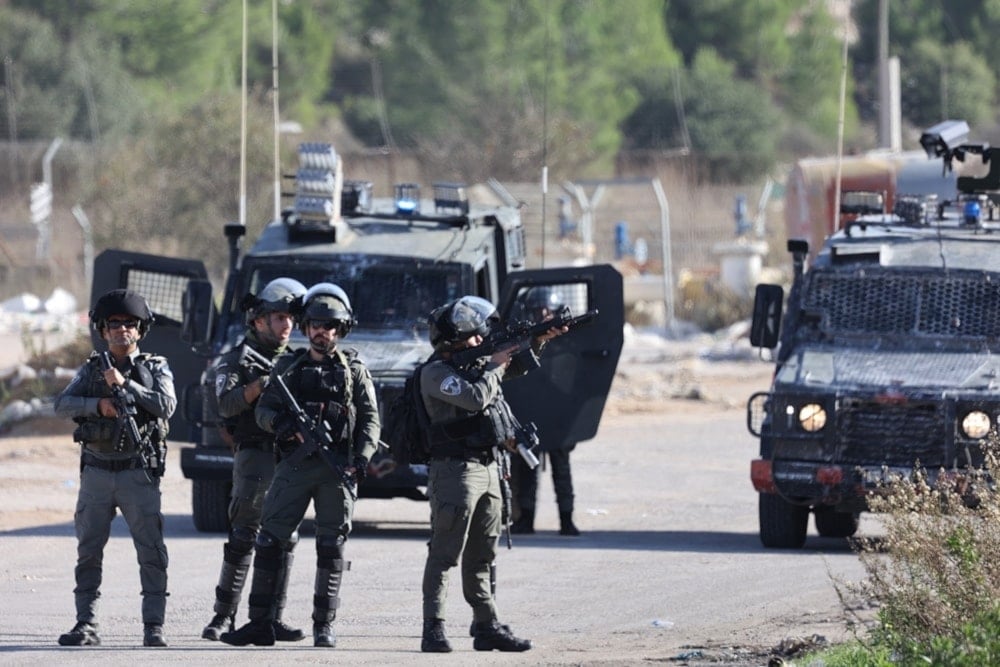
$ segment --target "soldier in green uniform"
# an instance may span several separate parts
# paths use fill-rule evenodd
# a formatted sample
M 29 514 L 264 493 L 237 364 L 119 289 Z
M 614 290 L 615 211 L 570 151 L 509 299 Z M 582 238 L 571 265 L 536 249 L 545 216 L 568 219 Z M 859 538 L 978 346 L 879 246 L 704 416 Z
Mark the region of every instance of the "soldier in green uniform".
M 165 358 L 140 352 L 138 344 L 153 323 L 153 315 L 145 299 L 133 291 L 118 289 L 101 296 L 90 313 L 91 324 L 108 346 L 112 366 L 104 371 L 96 351 L 85 361 L 70 384 L 55 400 L 55 414 L 72 418 L 78 425 L 73 438 L 82 445 L 80 486 L 74 519 L 78 548 L 75 582 L 76 625 L 58 639 L 60 646 L 99 645 L 97 610 L 103 571 L 103 555 L 116 509 L 120 510 L 131 532 L 139 564 L 144 629 L 143 646 L 166 647 L 163 631 L 166 604 L 168 554 L 163 538 L 160 484 L 169 418 L 177 405 L 172 374 Z M 121 406 L 133 414 L 138 444 L 121 420 L 113 395 L 113 387 L 119 387 L 127 403 Z
M 500 349 L 462 366 L 453 361 L 453 353 L 480 345 L 498 319 L 493 304 L 479 297 L 466 296 L 438 308 L 430 314 L 430 339 L 435 351 L 419 374 L 419 388 L 430 422 L 428 433 L 431 455 L 428 488 L 431 512 L 431 534 L 423 580 L 423 630 L 421 646 L 422 652 L 450 652 L 452 648 L 444 632 L 445 606 L 449 570 L 461 561 L 462 591 L 473 612 L 473 646 L 475 650 L 525 651 L 531 648 L 531 642 L 514 636 L 509 627 L 499 623 L 490 583 L 490 567 L 495 558 L 501 527 L 502 498 L 497 463 L 498 447 L 515 447 L 515 420 L 503 396 L 501 381 L 526 371 L 511 364 L 515 348 Z M 567 330 L 553 328 L 534 341 L 533 349 Z
M 299 317 L 301 329 L 309 339 L 309 348 L 280 356 L 254 414 L 260 427 L 276 435 L 276 446 L 283 452 L 273 482 L 265 498 L 261 531 L 256 540 L 248 625 L 222 635 L 222 641 L 236 646 L 274 644 L 273 613 L 280 559 L 312 500 L 316 515 L 317 565 L 312 613 L 314 646 L 335 647 L 336 638 L 332 625 L 337 613 L 342 576 L 350 563 L 345 560 L 345 544 L 351 529 L 355 488 L 367 471 L 368 463 L 378 447 L 380 424 L 372 375 L 353 350 L 340 350 L 336 344 L 348 334 L 354 322 L 348 297 L 340 287 L 330 283 L 320 283 L 307 290 Z M 311 421 L 329 435 L 332 443 L 330 460 L 314 451 L 299 462 L 295 450 L 305 446 L 297 421 L 276 386 L 279 374 Z
M 228 542 L 223 547 L 223 562 L 215 591 L 214 616 L 201 634 L 204 639 L 218 640 L 223 632 L 232 630 L 235 616 L 251 562 L 254 544 L 260 529 L 264 497 L 274 475 L 275 466 L 274 435 L 257 426 L 254 414 L 258 399 L 266 386 L 270 370 L 266 364 L 284 352 L 294 325 L 292 305 L 305 294 L 306 288 L 294 279 L 283 277 L 268 282 L 256 296 L 247 295 L 242 303 L 247 315 L 247 331 L 241 343 L 221 357 L 213 370 L 215 374 L 214 387 L 221 417 L 235 447 L 232 496 L 228 511 L 230 529 Z M 281 552 L 273 618 L 276 641 L 298 641 L 304 638 L 304 632 L 283 623 L 282 617 L 294 547 L 297 537 L 294 533 L 287 545 L 290 550 Z
M 553 484 L 559 515 L 560 524 L 559 535 L 579 536 L 580 532 L 573 521 L 574 495 L 570 459 L 570 455 L 577 443 L 571 443 L 564 447 L 547 448 L 543 441 L 544 454 L 551 467 Z M 515 534 L 533 534 L 536 509 L 536 500 L 541 466 L 530 467 L 520 456 L 514 456 L 511 465 L 511 483 L 514 496 L 515 519 L 510 531 Z M 536 286 L 526 291 L 522 304 L 526 321 L 532 325 L 552 318 L 563 305 L 557 293 L 549 286 Z

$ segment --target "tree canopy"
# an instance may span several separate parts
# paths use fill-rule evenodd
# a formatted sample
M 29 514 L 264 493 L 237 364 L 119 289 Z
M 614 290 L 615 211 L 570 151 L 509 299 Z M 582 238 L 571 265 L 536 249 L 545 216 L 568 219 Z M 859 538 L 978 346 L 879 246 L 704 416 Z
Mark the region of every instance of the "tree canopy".
M 834 151 L 840 112 L 841 37 L 849 27 L 830 9 L 843 4 L 810 0 L 631 0 L 625 3 L 588 0 L 383 0 L 331 3 L 321 0 L 282 0 L 277 2 L 281 117 L 301 123 L 304 138 L 322 138 L 331 126 L 345 127 L 359 145 L 381 150 L 413 152 L 456 179 L 535 179 L 543 162 L 555 173 L 606 174 L 621 150 L 684 151 L 712 178 L 728 180 L 755 177 L 801 151 L 825 155 Z M 106 0 L 10 0 L 0 5 L 0 55 L 3 59 L 0 122 L 7 141 L 60 137 L 146 147 L 168 126 L 179 140 L 203 142 L 181 148 L 221 155 L 237 140 L 225 132 L 206 137 L 182 127 L 226 100 L 234 105 L 227 111 L 238 120 L 242 30 L 242 4 L 220 0 L 175 0 L 165 3 Z M 946 116 L 967 118 L 973 125 L 991 123 L 998 74 L 991 65 L 1000 50 L 990 31 L 1000 17 L 1000 0 L 889 0 L 890 53 L 902 59 L 904 121 L 922 127 Z M 848 142 L 857 142 L 877 110 L 874 80 L 878 0 L 855 0 L 845 126 Z M 248 78 L 255 108 L 268 109 L 272 94 L 272 2 L 248 3 Z

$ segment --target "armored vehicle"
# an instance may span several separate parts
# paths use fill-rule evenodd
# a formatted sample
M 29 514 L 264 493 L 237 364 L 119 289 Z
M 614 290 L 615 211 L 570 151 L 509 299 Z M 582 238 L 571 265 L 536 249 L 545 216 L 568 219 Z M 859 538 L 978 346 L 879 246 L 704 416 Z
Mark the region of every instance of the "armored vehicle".
M 224 232 L 230 248 L 230 264 L 220 304 L 216 305 L 204 265 L 199 261 L 111 250 L 103 252 L 95 262 L 94 294 L 122 285 L 146 295 L 156 315 L 156 325 L 142 347 L 169 357 L 182 406 L 171 427 L 171 439 L 193 443 L 181 451 L 182 474 L 191 480 L 194 525 L 201 531 L 226 531 L 226 511 L 231 485 L 232 452 L 218 416 L 212 389 L 212 361 L 238 343 L 246 325 L 239 301 L 280 276 L 292 277 L 307 286 L 324 281 L 336 283 L 348 293 L 357 323 L 342 345 L 356 349 L 373 374 L 385 428 L 386 410 L 415 366 L 431 354 L 425 317 L 434 307 L 467 293 L 495 302 L 502 317 L 514 311 L 519 297 L 536 284 L 551 285 L 576 315 L 596 308 L 600 313 L 594 322 L 550 343 L 543 368 L 520 381 L 516 389 L 522 422 L 536 421 L 541 437 L 553 447 L 594 437 L 623 342 L 624 313 L 621 275 L 609 265 L 527 271 L 523 224 L 517 207 L 474 204 L 461 183 L 436 183 L 432 198 L 422 199 L 417 184 L 396 185 L 393 198 L 374 198 L 372 183 L 344 180 L 340 157 L 329 144 L 302 144 L 292 203 L 266 227 L 247 253 L 240 252 L 243 225 L 227 224 Z M 373 460 L 358 495 L 364 497 L 425 499 L 426 467 L 396 465 L 385 448 Z M 296 331 L 290 346 L 305 347 L 305 337 Z
M 997 436 L 1000 413 L 1000 244 L 1000 152 L 988 146 L 964 143 L 968 127 L 962 121 L 947 121 L 925 132 L 921 141 L 929 157 L 941 157 L 949 170 L 954 158 L 986 174 L 957 177 L 957 196 L 949 201 L 899 196 L 892 214 L 880 211 L 881 193 L 844 195 L 843 201 L 852 218 L 843 229 L 828 238 L 812 266 L 806 267 L 808 248 L 805 240 L 788 241 L 795 273 L 782 318 L 783 289 L 776 285 L 757 285 L 751 343 L 774 350 L 775 372 L 771 390 L 753 395 L 748 402 L 748 428 L 760 441 L 759 457 L 751 463 L 751 480 L 759 495 L 760 538 L 765 547 L 800 548 L 805 543 L 810 512 L 820 536 L 845 537 L 856 533 L 860 512 L 868 510 L 867 495 L 898 475 L 909 476 L 917 466 L 926 470 L 931 481 L 983 465 L 985 444 Z

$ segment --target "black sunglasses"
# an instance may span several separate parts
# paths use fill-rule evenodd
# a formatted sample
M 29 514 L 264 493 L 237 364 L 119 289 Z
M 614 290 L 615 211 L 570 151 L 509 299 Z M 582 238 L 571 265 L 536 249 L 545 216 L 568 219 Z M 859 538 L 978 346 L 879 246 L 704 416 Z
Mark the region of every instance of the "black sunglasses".
M 340 326 L 340 322 L 337 320 L 308 320 L 307 325 L 314 328 L 321 328 L 327 331 L 336 329 Z
M 129 320 L 106 320 L 106 327 L 113 330 L 121 328 L 136 329 L 139 323 L 138 320 L 131 319 Z

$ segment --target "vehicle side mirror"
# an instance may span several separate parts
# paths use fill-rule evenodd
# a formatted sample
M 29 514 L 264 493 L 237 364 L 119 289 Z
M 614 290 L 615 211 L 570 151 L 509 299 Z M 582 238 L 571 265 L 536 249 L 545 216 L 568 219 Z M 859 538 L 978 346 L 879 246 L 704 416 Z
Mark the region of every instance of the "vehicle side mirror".
M 752 321 L 750 333 L 750 341 L 753 346 L 772 349 L 778 345 L 784 293 L 781 286 L 769 284 L 759 284 L 756 286 Z
M 214 306 L 212 298 L 212 287 L 210 282 L 206 280 L 190 280 L 187 285 L 182 301 L 183 320 L 182 322 L 181 339 L 195 349 L 203 348 L 211 342 L 214 322 Z

